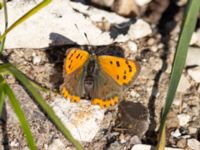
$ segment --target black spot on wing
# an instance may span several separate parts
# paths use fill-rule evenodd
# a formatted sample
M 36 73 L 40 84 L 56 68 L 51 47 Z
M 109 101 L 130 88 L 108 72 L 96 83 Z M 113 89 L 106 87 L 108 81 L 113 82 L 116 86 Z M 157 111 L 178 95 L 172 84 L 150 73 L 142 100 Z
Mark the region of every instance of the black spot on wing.
M 117 75 L 117 79 L 119 80 L 119 75 Z
M 127 77 L 124 75 L 123 78 L 125 81 Z
M 80 56 L 80 52 L 76 57 L 77 60 Z
M 73 51 L 71 55 L 70 53 L 69 60 L 71 60 L 71 59 L 76 52 L 76 49 L 74 52 Z
M 120 67 L 120 65 L 119 61 L 116 61 L 117 68 L 118 67 Z

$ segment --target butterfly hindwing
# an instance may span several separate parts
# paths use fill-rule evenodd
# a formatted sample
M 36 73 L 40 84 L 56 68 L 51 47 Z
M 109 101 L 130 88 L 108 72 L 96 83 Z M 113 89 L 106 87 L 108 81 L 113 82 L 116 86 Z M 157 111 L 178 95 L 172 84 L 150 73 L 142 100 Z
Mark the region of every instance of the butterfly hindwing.
M 115 81 L 121 86 L 127 85 L 129 84 L 135 79 L 139 72 L 139 67 L 135 61 L 129 60 L 119 57 L 104 55 L 98 57 L 98 62 L 102 70 L 105 72 Z
M 83 75 L 84 72 L 82 68 L 78 68 L 78 69 L 68 75 L 64 75 L 64 82 L 62 86 L 60 87 L 63 88 L 63 87 L 66 88 L 67 92 L 69 92 L 69 95 L 79 96 L 80 97 L 82 96 L 82 92 L 84 88 L 84 84 Z
M 113 106 L 118 102 L 119 98 L 120 95 L 122 91 L 122 87 L 118 84 L 108 75 L 103 71 L 100 69 L 98 73 L 98 76 L 95 77 L 95 82 L 94 91 L 92 97 L 92 104 L 98 105 L 102 108 Z
M 115 96 L 120 95 L 122 88 L 122 87 L 115 82 L 111 77 L 104 72 L 100 70 L 97 77 L 95 77 L 95 81 L 94 92 L 92 97 L 94 98 L 109 99 Z

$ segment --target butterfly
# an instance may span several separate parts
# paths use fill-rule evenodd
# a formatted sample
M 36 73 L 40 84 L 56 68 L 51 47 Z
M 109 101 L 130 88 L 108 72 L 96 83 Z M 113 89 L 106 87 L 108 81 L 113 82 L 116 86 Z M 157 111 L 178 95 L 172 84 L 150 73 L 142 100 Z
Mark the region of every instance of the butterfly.
M 66 53 L 66 58 L 64 62 L 64 67 L 63 71 L 64 77 L 64 82 L 60 88 L 62 94 L 65 98 L 69 98 L 71 102 L 79 102 L 81 98 L 90 99 L 93 105 L 98 105 L 102 108 L 113 106 L 118 103 L 119 99 L 124 88 L 132 83 L 137 76 L 139 72 L 140 68 L 138 64 L 135 61 L 126 59 L 121 57 L 106 55 L 96 55 L 95 53 L 91 52 L 78 48 L 70 48 Z

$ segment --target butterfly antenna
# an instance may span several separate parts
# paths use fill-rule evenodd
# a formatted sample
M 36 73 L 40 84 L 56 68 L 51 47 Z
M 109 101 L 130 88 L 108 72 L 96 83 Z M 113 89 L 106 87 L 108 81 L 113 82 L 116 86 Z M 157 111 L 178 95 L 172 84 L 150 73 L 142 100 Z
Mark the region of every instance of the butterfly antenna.
M 84 35 L 87 41 L 89 46 L 91 46 L 91 45 L 88 38 L 87 34 L 84 32 Z
M 92 47 L 90 42 L 89 41 L 87 34 L 84 32 L 84 36 L 87 42 L 89 47 L 89 51 L 91 51 Z M 80 33 L 81 33 L 76 23 L 75 26 Z

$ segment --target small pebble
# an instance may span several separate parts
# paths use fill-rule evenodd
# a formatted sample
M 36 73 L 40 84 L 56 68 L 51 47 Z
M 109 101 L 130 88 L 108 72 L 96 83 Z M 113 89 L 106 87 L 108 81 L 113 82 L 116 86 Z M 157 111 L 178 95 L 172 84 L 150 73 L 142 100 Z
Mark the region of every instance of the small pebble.
M 189 115 L 185 114 L 180 114 L 176 117 L 178 117 L 180 126 L 186 126 L 191 119 L 191 117 Z
M 183 138 L 183 139 L 178 140 L 177 145 L 179 148 L 185 148 L 187 144 L 187 140 Z
M 63 142 L 59 139 L 54 139 L 50 145 L 49 144 L 48 150 L 54 150 L 58 149 L 56 150 L 61 149 L 59 150 L 64 149 L 65 149 L 65 146 Z
M 189 145 L 187 146 L 193 150 L 200 150 L 200 142 L 196 139 L 188 139 L 187 145 Z
M 181 136 L 181 134 L 179 130 L 180 129 L 176 129 L 173 133 L 172 131 L 171 134 L 172 136 L 177 138 Z
M 188 73 L 192 78 L 192 79 L 198 83 L 200 82 L 200 66 L 194 68 L 188 69 Z
M 137 46 L 135 42 L 129 41 L 128 44 L 129 49 L 134 53 L 138 52 L 137 51 Z
M 40 64 L 41 60 L 41 57 L 39 56 L 34 56 L 33 59 L 33 64 L 36 65 Z

